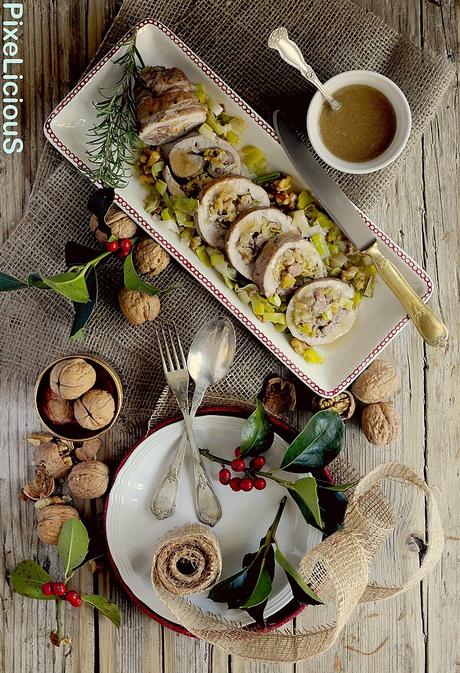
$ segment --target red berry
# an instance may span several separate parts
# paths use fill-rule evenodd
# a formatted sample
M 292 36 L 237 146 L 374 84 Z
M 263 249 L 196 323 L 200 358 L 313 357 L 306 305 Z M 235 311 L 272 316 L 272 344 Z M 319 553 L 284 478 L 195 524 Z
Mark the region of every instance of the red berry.
M 132 244 L 131 245 L 131 240 L 127 238 L 125 238 L 121 240 L 120 246 L 123 251 L 130 251 Z
M 64 583 L 62 582 L 56 582 L 54 583 L 53 584 L 53 594 L 56 596 L 64 596 L 66 593 L 66 587 Z
M 241 490 L 241 482 L 242 480 L 238 477 L 233 477 L 230 481 L 230 486 L 233 491 L 237 492 Z
M 119 241 L 117 240 L 112 240 L 114 241 L 109 241 L 106 243 L 106 247 L 107 251 L 112 252 L 116 252 L 119 248 Z
M 74 590 L 69 590 L 65 595 L 65 600 L 69 602 L 73 607 L 80 607 L 82 603 L 82 599 L 78 592 Z
M 233 471 L 238 472 L 244 472 L 246 468 L 246 465 L 244 461 L 240 458 L 235 458 L 231 463 L 231 467 Z
M 125 258 L 130 254 L 130 250 L 124 249 L 123 249 L 118 253 L 118 257 L 121 259 L 123 259 Z
M 45 596 L 50 596 L 54 594 L 54 589 L 53 591 L 54 586 L 52 582 L 49 582 L 42 585 L 42 591 Z
M 241 489 L 246 492 L 247 492 L 251 491 L 254 485 L 254 481 L 251 477 L 246 477 L 241 480 Z
M 237 458 L 238 457 L 241 455 L 241 451 L 240 447 L 237 447 L 234 452 L 234 454 Z
M 224 485 L 228 485 L 230 483 L 231 479 L 231 471 L 226 468 L 222 468 L 219 472 L 219 482 Z
M 257 477 L 254 481 L 254 488 L 257 490 L 261 490 L 265 489 L 266 485 L 266 481 L 265 479 L 261 477 Z
M 250 467 L 256 470 L 260 470 L 265 464 L 266 460 L 263 456 L 257 456 L 250 461 Z

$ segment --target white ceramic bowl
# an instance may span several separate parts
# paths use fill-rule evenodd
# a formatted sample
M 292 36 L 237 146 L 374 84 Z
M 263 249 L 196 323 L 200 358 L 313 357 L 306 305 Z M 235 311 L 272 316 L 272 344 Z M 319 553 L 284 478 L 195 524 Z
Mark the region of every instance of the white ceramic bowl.
M 361 174 L 377 171 L 387 166 L 399 156 L 407 142 L 411 128 L 411 114 L 409 105 L 405 96 L 399 87 L 391 80 L 376 72 L 364 70 L 355 70 L 338 74 L 325 82 L 325 86 L 332 95 L 338 90 L 346 86 L 359 84 L 371 86 L 380 91 L 390 102 L 395 112 L 397 125 L 395 135 L 389 147 L 380 155 L 374 159 L 364 162 L 349 162 L 341 159 L 329 151 L 322 140 L 319 128 L 319 117 L 325 99 L 319 91 L 313 96 L 307 112 L 307 130 L 310 141 L 317 154 L 330 166 L 342 172 Z

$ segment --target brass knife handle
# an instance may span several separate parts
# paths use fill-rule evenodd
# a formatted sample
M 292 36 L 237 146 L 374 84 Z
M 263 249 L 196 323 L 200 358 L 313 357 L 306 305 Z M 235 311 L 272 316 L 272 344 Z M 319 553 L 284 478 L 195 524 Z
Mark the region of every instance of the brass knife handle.
M 381 252 L 378 248 L 376 241 L 364 252 L 371 257 L 381 278 L 398 299 L 401 303 L 414 323 L 416 328 L 419 332 L 427 344 L 434 347 L 446 347 L 448 340 L 448 331 L 445 325 L 421 299 L 392 263 Z

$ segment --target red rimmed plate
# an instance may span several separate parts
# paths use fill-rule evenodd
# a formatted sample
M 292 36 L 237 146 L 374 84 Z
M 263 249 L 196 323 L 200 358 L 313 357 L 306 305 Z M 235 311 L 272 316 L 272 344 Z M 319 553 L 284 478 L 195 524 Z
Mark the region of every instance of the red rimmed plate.
M 187 635 L 192 635 L 174 621 L 174 617 L 154 593 L 149 579 L 154 545 L 171 528 L 196 520 L 191 479 L 192 471 L 189 461 L 185 463 L 176 513 L 171 518 L 159 521 L 154 518 L 149 508 L 153 493 L 167 465 L 183 429 L 183 422 L 176 418 L 158 424 L 153 430 L 125 454 L 118 468 L 105 505 L 105 527 L 111 563 L 119 580 L 134 602 L 151 617 L 169 628 Z M 272 520 L 285 490 L 269 481 L 266 490 L 247 493 L 237 493 L 217 483 L 218 464 L 207 462 L 207 470 L 213 480 L 223 511 L 223 516 L 214 529 L 220 540 L 223 558 L 223 578 L 240 569 L 244 554 L 256 549 Z M 194 423 L 199 445 L 225 457 L 231 457 L 239 443 L 241 427 L 247 414 L 234 407 L 212 407 L 201 409 Z M 305 523 L 296 506 L 289 498 L 276 536 L 282 550 L 293 564 L 297 565 L 302 556 L 321 541 L 321 533 Z M 284 573 L 277 568 L 274 580 L 274 589 L 266 610 L 267 628 L 277 628 L 294 617 L 300 610 L 292 604 L 292 595 Z M 267 455 L 267 467 L 279 465 L 282 455 L 295 434 L 288 426 L 272 417 L 276 437 Z M 192 597 L 192 601 L 204 609 L 248 625 L 253 622 L 244 611 L 228 610 L 225 604 L 212 603 L 203 593 Z

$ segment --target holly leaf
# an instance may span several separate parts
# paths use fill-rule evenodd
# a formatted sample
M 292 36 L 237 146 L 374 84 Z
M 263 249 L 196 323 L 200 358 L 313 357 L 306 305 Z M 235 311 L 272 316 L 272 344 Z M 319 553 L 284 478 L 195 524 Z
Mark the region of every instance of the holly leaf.
M 85 277 L 85 270 L 64 272 L 54 276 L 44 277 L 43 282 L 55 291 L 73 302 L 84 303 L 89 302 L 89 295 Z
M 22 595 L 39 600 L 55 600 L 55 596 L 44 596 L 42 589 L 42 585 L 51 581 L 50 575 L 37 563 L 31 560 L 26 560 L 19 563 L 9 577 L 11 585 L 14 591 Z
M 101 255 L 101 251 L 89 247 L 72 241 L 66 243 L 65 248 L 65 262 L 67 267 L 85 265 Z
M 115 198 L 115 192 L 113 188 L 99 188 L 90 195 L 88 202 L 88 208 L 90 212 L 97 216 L 98 222 L 98 229 L 109 235 L 110 235 L 111 231 L 109 226 L 105 223 L 105 217 Z
M 240 449 L 240 456 L 257 455 L 267 450 L 273 442 L 274 433 L 270 423 L 268 414 L 263 404 L 258 400 L 256 400 L 256 409 L 244 422 L 241 430 Z
M 98 291 L 98 284 L 96 271 L 94 267 L 91 267 L 86 277 L 86 281 L 89 297 L 89 301 L 83 304 L 74 302 L 74 309 L 75 313 L 70 333 L 70 338 L 76 340 L 84 336 L 84 327 L 91 317 L 97 303 Z
M 320 598 L 308 585 L 297 570 L 292 566 L 288 560 L 282 553 L 277 543 L 275 543 L 275 558 L 278 564 L 282 567 L 285 572 L 291 588 L 294 597 L 296 601 L 302 604 L 309 604 L 313 605 L 322 604 L 323 602 Z
M 250 569 L 250 565 L 249 565 L 233 575 L 219 582 L 213 586 L 208 595 L 208 598 L 215 602 L 227 603 L 231 607 L 239 607 L 245 600 L 245 596 L 247 592 L 243 594 L 243 589 L 247 581 Z
M 308 509 L 312 516 L 317 527 L 321 529 L 324 527 L 324 523 L 322 519 L 319 504 L 316 479 L 310 475 L 294 482 L 291 488 L 292 488 Z
M 95 595 L 83 594 L 81 597 L 83 601 L 93 606 L 97 610 L 103 614 L 118 628 L 121 626 L 121 616 L 120 611 L 117 605 L 108 599 L 102 596 Z
M 348 500 L 347 496 L 340 492 L 335 492 L 331 490 L 319 489 L 318 494 L 319 502 L 323 520 L 324 522 L 324 535 L 327 536 L 337 531 L 342 527 L 345 516 Z
M 145 282 L 138 274 L 133 261 L 133 251 L 131 250 L 130 254 L 125 258 L 124 265 L 124 284 L 127 289 L 143 292 L 152 295 L 165 294 L 171 292 L 174 288 L 168 288 L 164 290 L 161 290 L 152 284 Z
M 51 289 L 49 286 L 44 283 L 42 278 L 40 274 L 36 273 L 31 273 L 27 278 L 27 285 L 29 288 L 32 287 L 40 289 Z
M 64 565 L 65 571 L 65 577 L 68 577 L 75 568 L 82 563 L 88 552 L 89 538 L 86 528 L 80 520 L 74 519 L 69 519 L 63 525 L 60 532 L 58 540 L 58 553 Z
M 284 456 L 280 468 L 290 472 L 305 472 L 312 468 L 322 468 L 329 464 L 341 451 L 344 437 L 344 423 L 336 412 L 325 410 L 317 413 L 313 416 L 302 431 L 288 448 Z
M 22 281 L 8 274 L 0 272 L 0 292 L 11 291 L 26 288 L 29 286 Z

